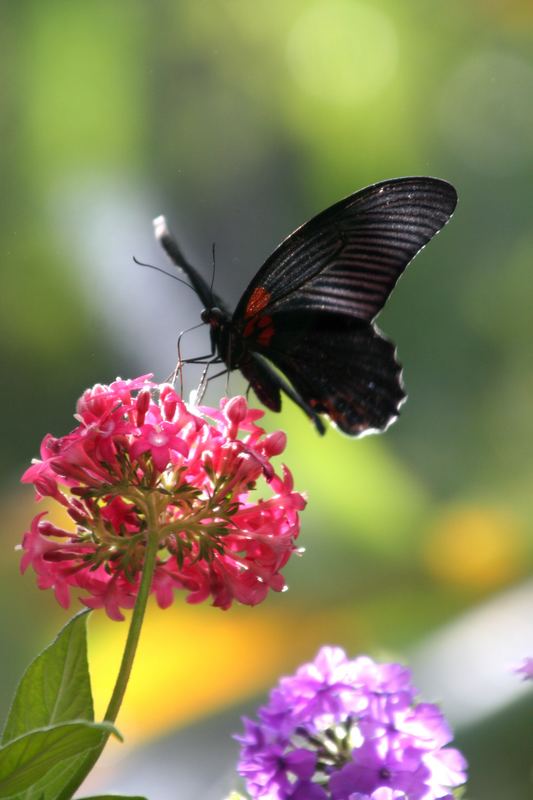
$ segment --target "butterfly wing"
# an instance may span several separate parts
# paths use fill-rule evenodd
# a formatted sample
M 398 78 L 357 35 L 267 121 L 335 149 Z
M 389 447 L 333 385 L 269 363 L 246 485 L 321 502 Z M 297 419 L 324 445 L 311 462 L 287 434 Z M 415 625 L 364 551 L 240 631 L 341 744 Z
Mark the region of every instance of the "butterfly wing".
M 268 364 L 261 359 L 250 356 L 240 367 L 240 371 L 253 389 L 261 403 L 271 410 L 277 412 L 281 411 L 281 395 L 279 383 L 272 374 L 272 369 Z
M 372 325 L 348 316 L 321 312 L 296 312 L 287 314 L 283 313 L 273 315 L 274 332 L 266 348 L 258 342 L 257 348 L 289 379 L 295 395 L 291 398 L 317 423 L 317 415 L 325 414 L 346 434 L 354 436 L 367 432 L 384 430 L 398 415 L 400 407 L 405 398 L 401 377 L 401 368 L 396 359 L 394 345 Z
M 283 241 L 265 263 L 248 286 L 238 304 L 233 316 L 234 326 L 241 326 L 244 334 L 254 332 L 254 320 L 274 313 L 301 310 L 339 312 L 369 322 L 379 313 L 402 272 L 414 257 L 448 221 L 456 206 L 457 196 L 454 188 L 446 181 L 425 177 L 409 177 L 385 181 L 366 188 L 340 201 L 304 224 Z
M 375 328 L 372 321 L 382 308 L 401 274 L 414 257 L 448 221 L 456 206 L 457 196 L 454 188 L 446 182 L 433 178 L 415 177 L 387 181 L 366 188 L 340 201 L 299 228 L 280 245 L 259 271 L 242 296 L 232 318 L 232 326 L 249 356 L 239 366 L 265 404 L 276 411 L 280 404 L 280 390 L 284 391 L 312 418 L 320 432 L 324 431 L 319 414 L 326 414 L 345 433 L 354 436 L 373 430 L 384 430 L 397 416 L 405 397 L 394 345 Z M 290 384 L 264 361 L 263 356 L 282 372 Z
M 282 391 L 296 403 L 312 420 L 319 434 L 323 435 L 326 429 L 320 415 L 286 379 L 261 355 L 257 352 L 250 353 L 240 366 L 240 370 L 259 399 L 266 407 L 273 411 L 281 411 L 281 395 Z

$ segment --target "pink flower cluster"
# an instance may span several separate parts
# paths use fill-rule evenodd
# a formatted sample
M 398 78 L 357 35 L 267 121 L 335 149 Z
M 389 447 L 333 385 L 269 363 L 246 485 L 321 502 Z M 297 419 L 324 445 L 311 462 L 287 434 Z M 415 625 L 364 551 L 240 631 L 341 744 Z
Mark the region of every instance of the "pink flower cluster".
M 286 585 L 280 572 L 294 551 L 299 529 L 299 513 L 306 505 L 302 495 L 294 491 L 291 473 L 284 467 L 280 476 L 269 461 L 285 449 L 286 438 L 282 432 L 267 434 L 257 423 L 263 412 L 249 408 L 244 397 L 221 400 L 220 409 L 188 407 L 169 384 L 156 385 L 144 376 L 88 388 L 77 403 L 77 428 L 59 439 L 47 434 L 41 445 L 41 460 L 34 462 L 21 479 L 34 484 L 38 497 L 51 497 L 63 506 L 74 523 L 72 531 L 62 529 L 46 519 L 46 512 L 36 515 L 23 540 L 22 572 L 32 565 L 41 589 L 53 588 L 59 604 L 68 608 L 71 588 L 83 590 L 82 603 L 93 608 L 104 607 L 111 619 L 122 620 L 121 608 L 133 607 L 140 581 L 148 535 L 157 529 L 159 548 L 151 590 L 163 609 L 172 603 L 175 589 L 186 590 L 188 602 L 198 603 L 212 596 L 214 605 L 227 610 L 233 600 L 252 606 L 262 601 L 270 588 L 280 592 Z M 251 499 L 251 494 L 262 481 L 267 486 L 267 499 Z

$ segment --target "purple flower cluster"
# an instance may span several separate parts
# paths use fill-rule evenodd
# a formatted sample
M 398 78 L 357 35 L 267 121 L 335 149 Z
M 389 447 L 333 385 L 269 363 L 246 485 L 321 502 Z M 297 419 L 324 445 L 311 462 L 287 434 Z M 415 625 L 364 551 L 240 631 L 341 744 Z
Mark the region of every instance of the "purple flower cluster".
M 522 680 L 533 680 L 533 657 L 524 657 L 521 662 L 513 667 L 513 671 L 522 676 Z
M 236 737 L 241 744 L 240 773 L 245 779 L 250 797 L 271 800 L 452 800 L 451 790 L 466 781 L 466 761 L 458 750 L 446 747 L 452 738 L 450 729 L 437 705 L 417 701 L 409 670 L 398 664 L 379 664 L 364 655 L 350 662 L 341 648 L 323 647 L 313 662 L 301 666 L 294 676 L 283 678 L 270 695 L 268 704 L 259 710 L 259 721 L 244 720 L 245 734 Z

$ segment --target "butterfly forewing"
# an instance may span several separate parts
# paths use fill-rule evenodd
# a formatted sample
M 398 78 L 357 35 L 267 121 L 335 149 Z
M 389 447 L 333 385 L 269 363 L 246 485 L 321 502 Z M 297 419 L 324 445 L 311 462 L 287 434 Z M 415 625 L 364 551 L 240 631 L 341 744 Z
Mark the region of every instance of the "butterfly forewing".
M 410 261 L 447 222 L 454 210 L 457 199 L 455 189 L 447 182 L 432 178 L 417 177 L 391 180 L 368 187 L 342 200 L 309 221 L 283 241 L 261 268 L 244 293 L 233 315 L 233 323 L 245 325 L 250 319 L 283 311 L 327 311 L 356 317 L 369 322 L 379 313 L 398 279 Z

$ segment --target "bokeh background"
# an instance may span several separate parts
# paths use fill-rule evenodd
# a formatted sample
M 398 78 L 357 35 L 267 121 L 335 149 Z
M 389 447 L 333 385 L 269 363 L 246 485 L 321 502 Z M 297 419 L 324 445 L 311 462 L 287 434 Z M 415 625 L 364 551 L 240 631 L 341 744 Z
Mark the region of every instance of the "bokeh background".
M 0 6 L 1 205 L 1 483 L 4 548 L 0 564 L 1 710 L 5 714 L 20 671 L 68 618 L 49 594 L 37 591 L 32 576 L 19 577 L 15 546 L 36 510 L 30 490 L 17 482 L 47 430 L 59 436 L 71 427 L 75 399 L 88 384 L 150 372 L 163 380 L 175 365 L 177 331 L 199 321 L 200 304 L 183 285 L 133 264 L 132 255 L 164 268 L 167 264 L 152 239 L 151 219 L 164 211 L 190 260 L 210 276 L 212 243 L 216 244 L 216 291 L 232 303 L 279 240 L 313 214 L 368 183 L 399 175 L 426 174 L 447 178 L 457 186 L 461 200 L 453 222 L 412 264 L 379 321 L 397 343 L 409 396 L 400 419 L 385 435 L 352 442 L 332 430 L 321 440 L 297 408 L 266 417 L 266 425 L 290 433 L 286 460 L 309 497 L 300 539 L 307 552 L 285 569 L 290 591 L 254 609 L 189 607 L 180 596 L 167 612 L 151 607 L 129 694 L 119 722 L 127 744 L 113 746 L 91 780 L 91 792 L 128 791 L 150 797 L 219 800 L 233 786 L 236 748 L 230 737 L 244 709 L 251 710 L 276 678 L 312 656 L 322 642 L 409 662 L 425 697 L 442 702 L 471 765 L 470 798 L 533 797 L 533 697 L 509 668 L 523 656 L 533 655 L 533 452 L 533 6 L 530 0 L 214 0 L 138 1 L 4 0 Z M 94 616 L 90 624 L 95 696 L 101 711 L 108 695 L 126 626 Z M 206 352 L 207 330 L 200 329 L 183 340 L 188 355 Z M 225 391 L 223 380 L 210 388 L 212 402 Z M 231 377 L 231 392 L 244 391 L 238 376 Z M 198 374 L 187 372 L 187 390 L 193 388 Z

